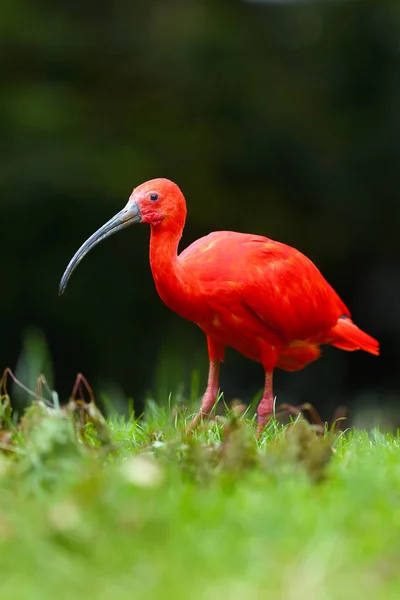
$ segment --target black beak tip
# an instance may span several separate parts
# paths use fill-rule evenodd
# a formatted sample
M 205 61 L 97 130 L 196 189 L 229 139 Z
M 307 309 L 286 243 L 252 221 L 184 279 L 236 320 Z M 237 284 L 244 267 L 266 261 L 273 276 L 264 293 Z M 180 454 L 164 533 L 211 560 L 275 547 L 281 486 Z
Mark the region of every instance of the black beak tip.
M 64 281 L 64 277 L 60 282 L 58 290 L 58 295 L 61 296 L 64 294 L 66 287 L 66 283 L 68 283 Z

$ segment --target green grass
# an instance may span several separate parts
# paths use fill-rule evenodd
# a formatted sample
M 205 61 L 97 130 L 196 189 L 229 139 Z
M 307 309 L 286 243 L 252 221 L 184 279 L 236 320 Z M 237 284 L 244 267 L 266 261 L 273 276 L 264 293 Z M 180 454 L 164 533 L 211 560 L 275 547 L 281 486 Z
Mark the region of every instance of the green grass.
M 150 599 L 301 599 L 400 598 L 400 438 L 375 432 L 350 431 L 337 437 L 328 433 L 319 436 L 301 419 L 285 427 L 272 422 L 258 442 L 253 423 L 234 416 L 202 426 L 193 435 L 185 433 L 185 413 L 151 409 L 143 421 L 116 417 L 103 421 L 92 404 L 84 409 L 79 403 L 70 403 L 68 410 L 51 410 L 35 402 L 18 426 L 13 425 L 3 397 L 0 467 L 0 597 L 6 599 Z

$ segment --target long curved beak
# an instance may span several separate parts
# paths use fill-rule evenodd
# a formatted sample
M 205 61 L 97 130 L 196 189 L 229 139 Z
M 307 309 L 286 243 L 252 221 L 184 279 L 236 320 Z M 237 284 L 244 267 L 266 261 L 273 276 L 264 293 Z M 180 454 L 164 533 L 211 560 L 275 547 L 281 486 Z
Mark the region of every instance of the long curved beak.
M 74 270 L 89 251 L 95 246 L 103 240 L 124 228 L 132 224 L 140 223 L 142 216 L 138 204 L 133 202 L 120 211 L 99 229 L 87 240 L 84 243 L 75 254 L 69 263 L 64 273 L 59 286 L 59 295 L 62 295 Z

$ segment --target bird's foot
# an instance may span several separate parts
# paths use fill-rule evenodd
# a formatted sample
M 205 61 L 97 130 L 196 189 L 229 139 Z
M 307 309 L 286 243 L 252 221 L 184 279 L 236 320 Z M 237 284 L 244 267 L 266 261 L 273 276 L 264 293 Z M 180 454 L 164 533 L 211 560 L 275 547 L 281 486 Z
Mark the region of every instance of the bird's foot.
M 316 428 L 318 432 L 323 433 L 327 428 L 336 431 L 342 430 L 347 419 L 347 408 L 344 406 L 339 406 L 334 412 L 332 418 L 327 421 L 323 420 L 313 405 L 309 403 L 304 403 L 298 406 L 294 406 L 289 404 L 283 404 L 279 406 L 279 410 L 276 414 L 277 418 L 281 417 L 286 414 L 296 416 L 305 414 L 303 413 L 308 413 L 307 417 L 309 422 Z
M 264 412 L 262 413 L 258 412 L 257 417 L 257 438 L 261 435 L 266 425 L 272 418 L 276 418 L 276 420 L 285 422 L 285 416 L 292 416 L 297 417 L 305 412 L 309 413 L 309 421 L 318 427 L 323 429 L 324 424 L 319 414 L 311 404 L 307 403 L 297 406 L 285 403 L 278 407 L 275 413 L 271 412 Z
M 273 415 L 272 411 L 271 413 L 260 415 L 259 413 L 257 416 L 257 431 L 256 435 L 258 439 L 264 430 L 265 427 L 270 420 L 273 416 Z
M 285 403 L 278 407 L 275 413 L 257 415 L 257 437 L 260 436 L 268 422 L 273 417 L 278 421 L 282 423 L 287 422 L 288 416 L 298 417 L 300 415 L 305 416 L 307 413 L 307 419 L 316 430 L 318 432 L 322 434 L 326 429 L 326 427 L 335 431 L 340 431 L 342 428 L 346 419 L 346 415 L 347 411 L 345 407 L 341 406 L 335 412 L 332 419 L 327 422 L 324 422 L 314 406 L 309 403 L 304 403 L 297 406 Z
M 296 406 L 289 404 L 285 403 L 279 406 L 279 412 L 277 413 L 278 417 L 285 413 L 289 415 L 296 416 L 302 415 L 305 412 L 307 412 L 309 416 L 309 420 L 312 424 L 317 426 L 323 429 L 325 424 L 316 410 L 310 403 L 304 403 L 298 406 Z
M 215 418 L 209 412 L 205 412 L 201 410 L 196 413 L 186 431 L 188 433 L 192 432 L 200 423 L 203 419 L 214 420 Z
M 197 427 L 199 423 L 205 414 L 204 414 L 201 410 L 196 413 L 191 422 L 188 429 L 189 431 Z

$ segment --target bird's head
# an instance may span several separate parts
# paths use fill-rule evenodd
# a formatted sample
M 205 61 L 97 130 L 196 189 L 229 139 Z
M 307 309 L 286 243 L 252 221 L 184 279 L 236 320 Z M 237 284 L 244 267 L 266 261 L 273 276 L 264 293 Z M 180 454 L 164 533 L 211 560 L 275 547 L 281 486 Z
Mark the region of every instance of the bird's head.
M 179 187 L 174 183 L 167 179 L 160 178 L 150 180 L 140 185 L 134 189 L 124 210 L 129 211 L 130 207 L 137 206 L 140 212 L 141 217 L 140 222 L 149 224 L 156 227 L 162 224 L 166 225 L 170 228 L 175 220 L 183 221 L 186 216 L 186 205 L 184 197 Z
M 93 247 L 106 238 L 130 225 L 138 223 L 146 223 L 155 229 L 164 229 L 181 234 L 186 216 L 186 205 L 184 197 L 179 187 L 169 179 L 159 178 L 145 182 L 134 189 L 125 207 L 113 217 L 84 242 L 72 258 L 60 282 L 59 291 L 60 295 L 64 292 L 72 273 L 84 257 Z

